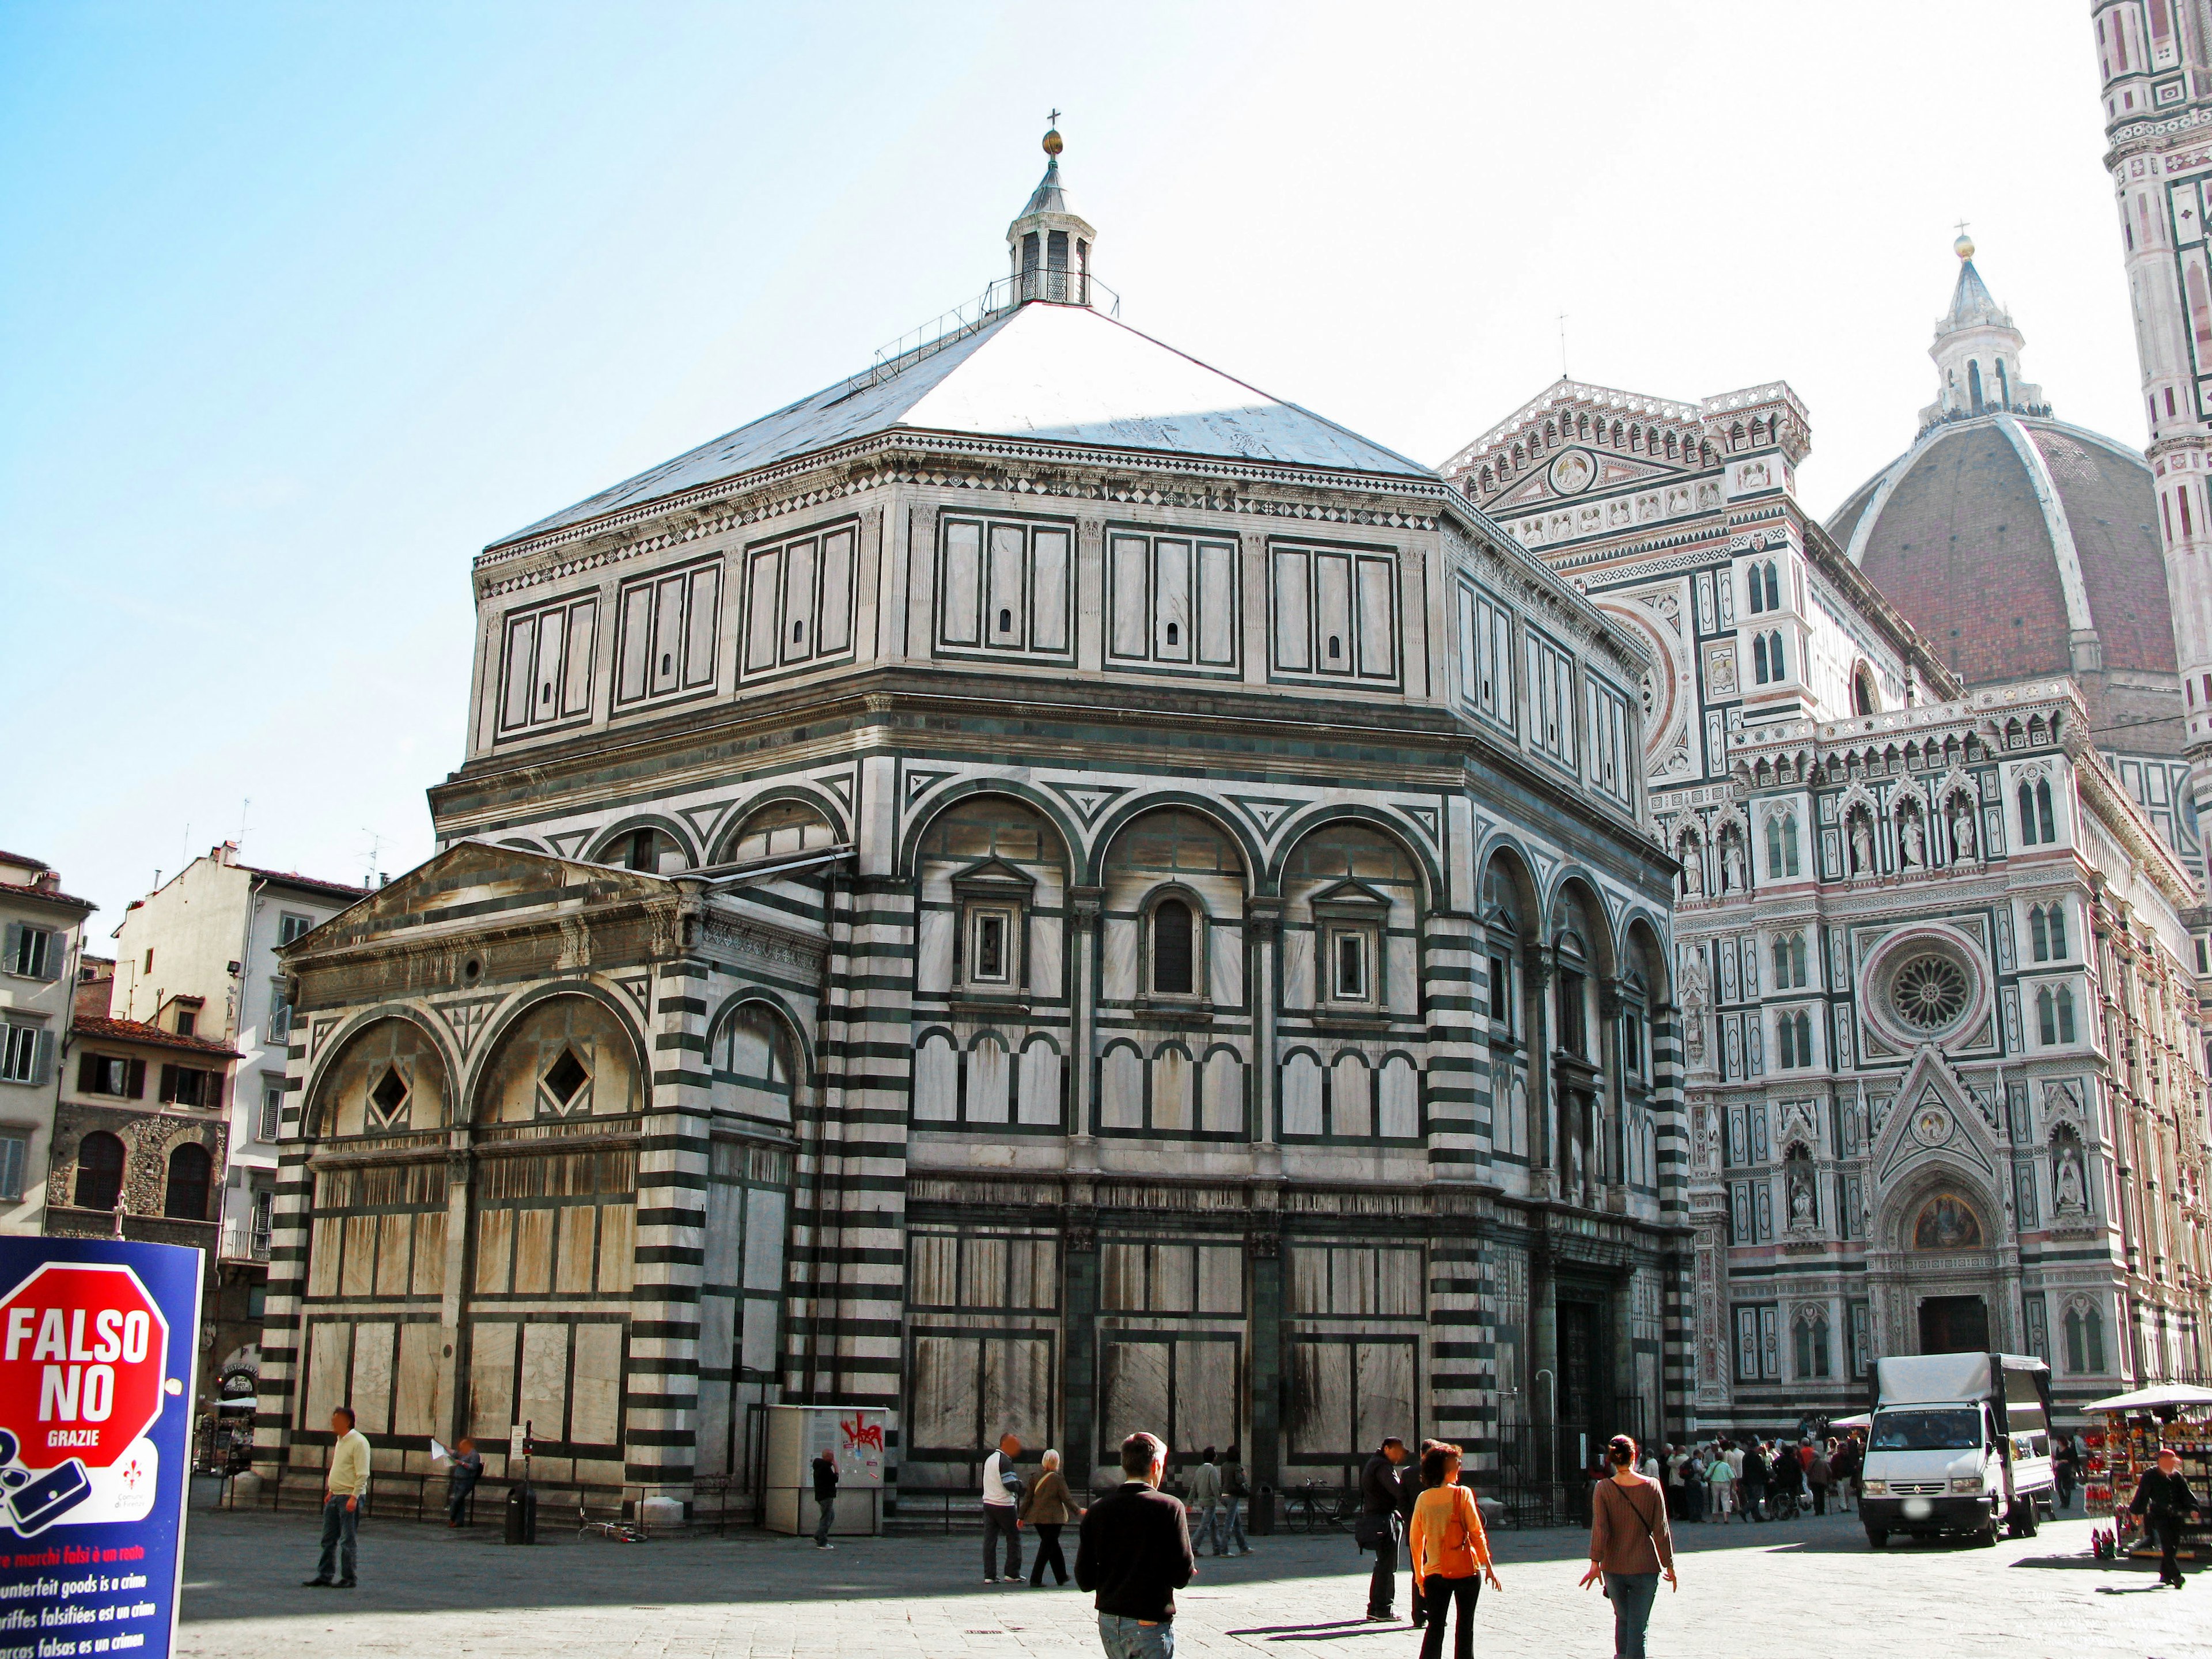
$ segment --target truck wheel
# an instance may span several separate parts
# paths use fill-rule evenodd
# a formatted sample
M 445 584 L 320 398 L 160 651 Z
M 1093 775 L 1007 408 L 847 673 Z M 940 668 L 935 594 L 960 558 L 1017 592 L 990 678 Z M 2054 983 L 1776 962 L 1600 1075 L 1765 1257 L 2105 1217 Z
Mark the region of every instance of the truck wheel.
M 1993 1516 L 1979 1530 L 1972 1535 L 1972 1543 L 1974 1547 L 1980 1548 L 1994 1547 L 1998 1541 L 1999 1533 L 1999 1521 Z
M 1888 1535 L 1887 1528 L 1870 1524 L 1864 1528 L 1869 1548 L 1879 1551 L 1885 1547 Z

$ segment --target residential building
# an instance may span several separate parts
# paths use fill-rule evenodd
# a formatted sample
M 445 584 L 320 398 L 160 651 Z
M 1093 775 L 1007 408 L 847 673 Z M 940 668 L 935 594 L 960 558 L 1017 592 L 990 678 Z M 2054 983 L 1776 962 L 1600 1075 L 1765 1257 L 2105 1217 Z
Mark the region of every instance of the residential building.
M 1462 1441 L 1485 1469 L 1544 1427 L 1571 1449 L 1625 1425 L 1656 1435 L 1683 1425 L 1690 1268 L 1667 854 L 1652 834 L 1640 769 L 1644 633 L 1594 606 L 1430 469 L 1122 325 L 1060 181 L 1055 133 L 1046 176 L 1007 233 L 1011 273 L 977 307 L 837 385 L 488 546 L 475 562 L 478 644 L 463 765 L 430 793 L 441 852 L 283 953 L 300 988 L 264 1352 L 259 1468 L 315 1467 L 334 1403 L 351 1402 L 382 1466 L 428 1472 L 428 1437 L 472 1434 L 497 1474 L 512 1427 L 535 1425 L 534 1478 L 684 1502 L 745 1479 L 745 1407 L 775 1398 L 887 1407 L 887 1464 L 903 1489 L 967 1490 L 1000 1432 L 1062 1449 L 1079 1486 L 1140 1425 L 1176 1449 L 1238 1446 L 1256 1488 L 1340 1480 L 1386 1432 Z
M 35 1234 L 46 1230 L 44 1174 L 48 1164 L 58 1094 L 57 1060 L 70 1022 L 84 922 L 96 907 L 61 890 L 59 872 L 37 859 L 0 851 L 0 1233 Z

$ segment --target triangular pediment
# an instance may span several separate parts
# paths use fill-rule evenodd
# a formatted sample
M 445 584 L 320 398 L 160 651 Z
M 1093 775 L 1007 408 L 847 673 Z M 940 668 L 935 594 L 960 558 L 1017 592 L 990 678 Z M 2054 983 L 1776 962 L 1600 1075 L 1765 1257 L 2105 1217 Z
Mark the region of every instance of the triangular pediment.
M 1036 885 L 1034 878 L 1016 866 L 999 858 L 993 857 L 985 859 L 955 873 L 951 879 L 955 890 L 968 893 L 978 891 L 1030 891 Z
M 304 938 L 307 949 L 364 941 L 418 929 L 506 918 L 533 906 L 666 897 L 674 889 L 668 878 L 471 840 L 449 848 L 392 880 Z
M 1923 1045 L 1917 1051 L 1875 1139 L 1874 1160 L 1877 1188 L 1886 1190 L 1914 1176 L 1926 1165 L 1939 1163 L 1966 1165 L 1990 1180 L 1996 1176 L 1999 1149 L 1984 1104 L 1966 1086 L 1934 1045 Z
M 1347 878 L 1335 883 L 1314 895 L 1310 902 L 1316 908 L 1329 907 L 1388 909 L 1389 902 L 1384 895 L 1371 886 L 1356 880 Z

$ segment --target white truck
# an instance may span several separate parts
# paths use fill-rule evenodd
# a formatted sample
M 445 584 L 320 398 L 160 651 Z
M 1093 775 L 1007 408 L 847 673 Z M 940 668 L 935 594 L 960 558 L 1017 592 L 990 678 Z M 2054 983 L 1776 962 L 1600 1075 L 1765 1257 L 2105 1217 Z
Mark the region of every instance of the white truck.
M 1881 1549 L 1892 1534 L 1965 1535 L 1981 1544 L 1995 1544 L 2001 1524 L 2014 1537 L 2033 1536 L 2042 1516 L 2056 1513 L 2056 1484 L 2050 1439 L 2050 1368 L 2041 1358 L 2006 1354 L 1950 1353 L 1881 1358 L 1875 1366 L 1875 1396 L 1862 1480 L 1862 1519 L 1870 1547 Z

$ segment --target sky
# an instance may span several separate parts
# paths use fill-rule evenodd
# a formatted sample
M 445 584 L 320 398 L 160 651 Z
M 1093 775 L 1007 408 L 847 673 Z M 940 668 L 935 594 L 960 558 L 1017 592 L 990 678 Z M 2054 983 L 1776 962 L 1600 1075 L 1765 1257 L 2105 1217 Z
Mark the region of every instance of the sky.
M 472 634 L 470 560 L 488 542 L 836 379 L 1005 271 L 1004 232 L 1042 170 L 1039 137 L 1057 107 L 1071 204 L 1098 228 L 1096 267 L 1132 325 L 1412 456 L 1438 464 L 1559 376 L 1573 378 L 1681 400 L 1786 379 L 1811 410 L 1814 447 L 1799 491 L 1819 515 L 1905 447 L 1935 383 L 1925 350 L 1955 278 L 1955 222 L 1969 221 L 1984 277 L 2027 336 L 2023 367 L 2064 418 L 2140 445 L 2146 440 L 2086 6 L 2001 0 L 1854 0 L 1850 7 L 1641 0 L 1442 3 L 758 5 L 165 5 L 0 0 L 0 700 L 9 735 L 0 847 L 55 865 L 66 889 L 98 902 L 88 946 L 98 950 L 131 900 L 225 838 L 251 863 L 342 879 L 406 870 L 432 850 L 424 790 L 460 764 Z

